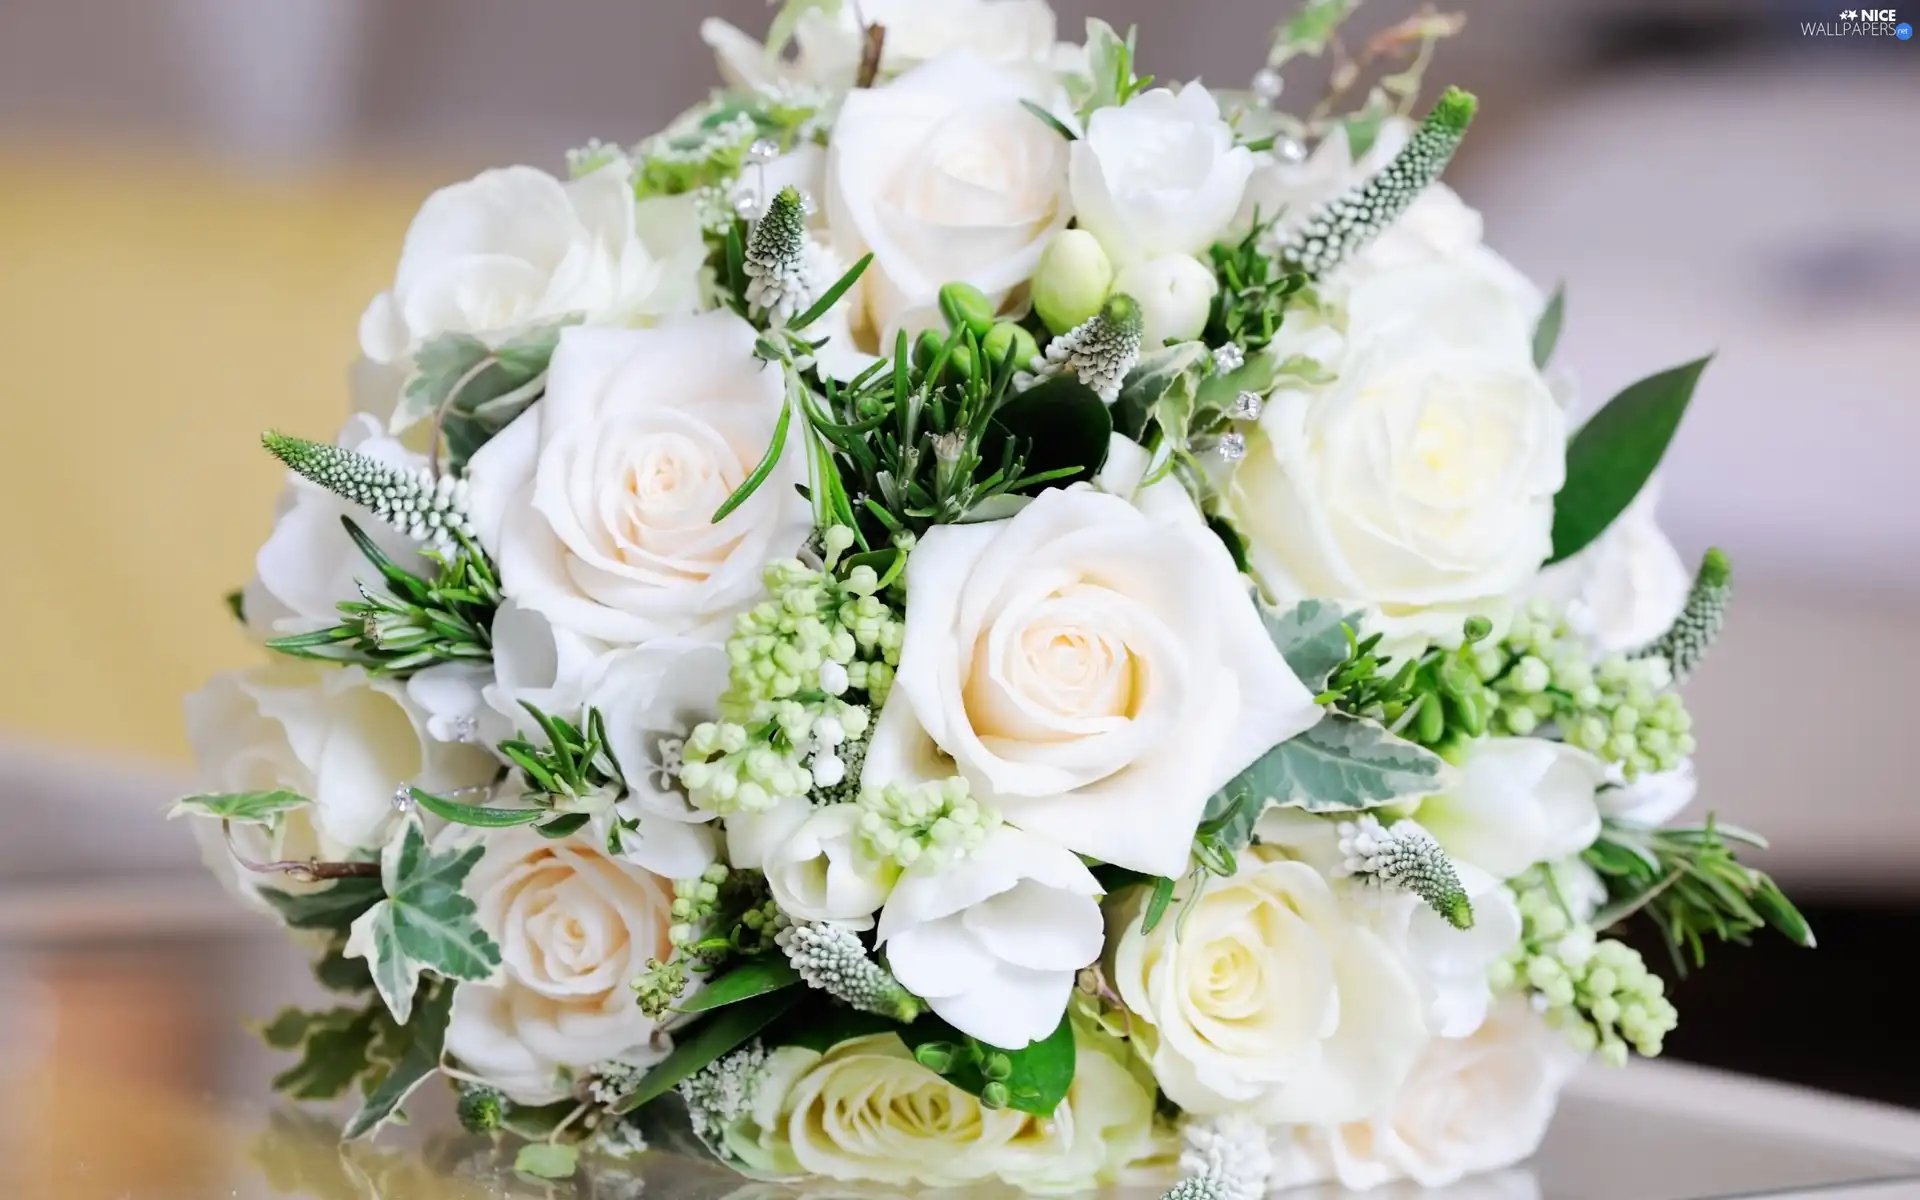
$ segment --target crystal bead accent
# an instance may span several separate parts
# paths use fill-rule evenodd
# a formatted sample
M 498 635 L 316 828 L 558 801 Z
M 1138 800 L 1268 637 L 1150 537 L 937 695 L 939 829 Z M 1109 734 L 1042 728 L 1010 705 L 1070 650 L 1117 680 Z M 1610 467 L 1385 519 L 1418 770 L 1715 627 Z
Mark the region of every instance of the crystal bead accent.
M 1231 463 L 1240 461 L 1246 454 L 1246 441 L 1241 433 L 1231 432 L 1221 436 L 1214 449 L 1224 461 Z
M 1272 151 L 1281 161 L 1296 165 L 1304 162 L 1307 157 L 1306 147 L 1299 140 L 1284 136 L 1277 136 L 1274 141 Z
M 748 149 L 746 156 L 747 162 L 754 165 L 764 165 L 771 162 L 779 156 L 780 152 L 779 144 L 771 139 L 762 138 L 754 141 Z
M 733 210 L 741 217 L 750 220 L 754 219 L 758 216 L 760 209 L 758 196 L 751 190 L 743 189 L 735 193 L 732 202 Z
M 1216 373 L 1223 375 L 1239 370 L 1245 363 L 1244 350 L 1236 343 L 1229 343 L 1219 347 L 1213 351 L 1213 359 Z
M 1258 393 L 1251 391 L 1241 391 L 1236 396 L 1230 410 L 1231 419 L 1250 421 L 1259 419 L 1263 410 L 1263 399 Z
M 455 741 L 463 743 L 471 743 L 475 741 L 478 733 L 478 720 L 473 716 L 464 714 L 455 718 L 452 723 L 453 737 Z
M 415 806 L 415 802 L 412 793 L 412 785 L 405 783 L 401 783 L 391 796 L 391 804 L 395 811 L 405 813 L 412 811 Z
M 1271 107 L 1283 92 L 1284 82 L 1279 72 L 1270 67 L 1265 67 L 1255 73 L 1251 82 L 1252 91 L 1262 107 Z

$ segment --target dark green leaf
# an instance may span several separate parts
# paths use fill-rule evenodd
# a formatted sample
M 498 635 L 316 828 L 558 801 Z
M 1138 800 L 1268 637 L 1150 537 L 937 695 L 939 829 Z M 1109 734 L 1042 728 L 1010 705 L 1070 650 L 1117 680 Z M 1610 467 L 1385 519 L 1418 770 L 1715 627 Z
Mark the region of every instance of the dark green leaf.
M 361 1009 L 339 1008 L 314 1013 L 288 1008 L 259 1030 L 262 1040 L 272 1049 L 299 1053 L 299 1061 L 273 1078 L 272 1088 L 292 1100 L 326 1100 L 341 1096 L 376 1065 L 372 1056 L 376 1032 L 374 1026 L 381 1014 L 377 1007 Z
M 244 625 L 246 620 L 244 594 L 242 590 L 236 589 L 227 593 L 224 599 L 226 605 L 234 620 Z
M 345 1126 L 342 1137 L 351 1140 L 372 1132 L 392 1117 L 420 1084 L 438 1072 L 455 989 L 451 983 L 425 989 L 412 1020 L 404 1023 L 411 1040 L 404 1053 Z
M 846 1041 L 875 1034 L 897 1032 L 900 1023 L 882 1015 L 864 1012 L 828 999 L 821 993 L 809 993 L 802 996 L 792 1009 L 771 1025 L 759 1036 L 767 1047 L 794 1046 L 810 1049 L 823 1054 Z
M 1004 1053 L 1012 1062 L 1012 1072 L 1005 1081 L 1011 1097 L 1010 1108 L 1042 1117 L 1051 1117 L 1068 1092 L 1075 1074 L 1076 1050 L 1070 1019 L 1064 1017 L 1053 1033 L 1019 1050 L 1004 1050 L 973 1041 L 988 1053 Z M 895 1030 L 910 1051 L 931 1042 L 967 1045 L 972 1039 L 938 1018 L 927 1014 L 912 1024 Z M 980 1095 L 987 1082 L 976 1060 L 962 1055 L 943 1078 L 975 1096 Z
M 1331 712 L 1315 726 L 1270 750 L 1221 790 L 1228 804 L 1249 796 L 1263 808 L 1268 804 L 1319 813 L 1357 811 L 1432 792 L 1442 786 L 1444 763 L 1436 754 L 1389 733 L 1377 723 Z
M 589 822 L 590 815 L 582 813 L 572 813 L 559 816 L 550 821 L 535 826 L 534 831 L 543 837 L 556 840 L 570 836 L 577 832 Z
M 288 790 L 190 796 L 177 801 L 168 814 L 169 818 L 185 814 L 245 823 L 269 823 L 282 813 L 309 803 L 305 797 Z
M 1551 359 L 1559 339 L 1564 318 L 1565 288 L 1562 284 L 1552 295 L 1538 319 L 1532 340 L 1533 360 L 1537 368 L 1545 368 Z
M 1065 486 L 1069 482 L 1092 479 L 1104 465 L 1111 441 L 1112 417 L 1097 394 L 1070 376 L 1055 376 L 1012 398 L 994 416 L 988 436 L 983 440 L 982 459 L 996 463 L 1009 439 L 1024 458 L 1024 473 L 1031 475 L 1070 469 L 1072 474 L 1056 478 L 1050 486 Z
M 827 312 L 858 280 L 872 262 L 873 255 L 869 252 L 857 262 L 811 306 L 788 324 L 788 328 L 796 332 L 802 330 Z
M 676 1034 L 674 1049 L 648 1072 L 634 1091 L 617 1101 L 610 1110 L 616 1115 L 628 1113 L 669 1090 L 692 1074 L 747 1042 L 799 1001 L 799 995 L 793 988 L 764 994 L 720 1009 L 691 1028 Z
M 1710 359 L 1703 358 L 1635 382 L 1612 399 L 1581 428 L 1568 445 L 1565 483 L 1555 501 L 1551 562 L 1562 561 L 1589 545 L 1630 505 L 1659 464 L 1680 423 L 1700 377 Z
M 1053 114 L 1032 100 L 1022 99 L 1021 103 L 1024 108 L 1062 136 L 1066 140 L 1070 142 L 1077 140 L 1077 135 Z
M 679 1012 L 698 1013 L 720 1008 L 797 985 L 802 977 L 784 958 L 769 956 L 750 960 L 707 983 L 701 990 L 679 1006 Z
M 1143 915 L 1142 933 L 1151 933 L 1163 918 L 1175 895 L 1176 881 L 1170 878 L 1160 877 L 1154 880 L 1152 894 L 1149 899 Z
M 366 877 L 353 877 L 339 880 L 315 891 L 294 893 L 270 888 L 260 888 L 259 895 L 276 909 L 283 921 L 293 929 L 334 931 L 344 933 L 355 920 L 383 898 L 384 892 L 379 880 Z
M 491 979 L 501 966 L 501 951 L 478 922 L 476 904 L 461 891 L 461 885 L 485 852 L 482 843 L 436 851 L 427 844 L 418 815 L 413 815 L 382 853 L 382 882 L 387 898 L 374 905 L 360 920 L 365 923 L 363 947 L 377 988 L 398 1022 L 407 1023 L 421 974 L 429 970 L 445 978 L 482 982 Z
M 1309 598 L 1283 613 L 1277 613 L 1262 604 L 1256 604 L 1269 633 L 1290 668 L 1310 692 L 1317 693 L 1324 688 L 1331 673 L 1347 658 L 1349 649 L 1348 630 L 1357 627 L 1363 615 L 1331 601 Z
M 540 808 L 507 808 L 469 805 L 455 802 L 433 795 L 418 788 L 411 788 L 410 792 L 416 804 L 422 809 L 446 821 L 479 828 L 506 828 L 530 824 L 552 814 L 551 810 Z
M 735 491 L 720 505 L 711 518 L 711 523 L 719 523 L 749 498 L 766 480 L 777 464 L 785 447 L 792 416 L 792 405 L 790 401 L 782 409 L 774 429 L 771 442 L 763 458 Z

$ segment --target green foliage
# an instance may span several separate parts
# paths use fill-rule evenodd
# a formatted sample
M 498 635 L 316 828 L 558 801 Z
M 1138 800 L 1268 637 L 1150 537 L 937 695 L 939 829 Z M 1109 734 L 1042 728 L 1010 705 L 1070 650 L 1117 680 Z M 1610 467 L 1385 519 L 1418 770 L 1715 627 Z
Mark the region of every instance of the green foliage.
M 498 752 L 522 772 L 533 790 L 529 796 L 552 807 L 578 802 L 594 803 L 625 788 L 621 769 L 608 744 L 603 717 L 597 709 L 589 708 L 584 712 L 584 729 L 563 718 L 551 716 L 532 704 L 523 702 L 523 706 L 545 734 L 545 744 L 521 738 L 510 739 L 499 744 Z
M 1565 285 L 1558 286 L 1538 318 L 1532 338 L 1532 355 L 1535 367 L 1545 369 L 1558 345 L 1563 323 L 1565 307 Z
M 317 1012 L 286 1008 L 258 1031 L 264 1043 L 272 1049 L 298 1054 L 298 1062 L 273 1078 L 272 1089 L 292 1100 L 334 1100 L 358 1084 L 363 1093 L 371 1093 L 403 1053 L 410 1036 L 378 1002 L 357 1007 L 338 1007 Z
M 1350 623 L 1344 628 L 1345 655 L 1328 676 L 1317 701 L 1349 715 L 1379 721 L 1395 733 L 1429 748 L 1444 748 L 1486 734 L 1499 697 L 1478 675 L 1480 659 L 1475 647 L 1491 630 L 1490 622 L 1478 617 L 1468 619 L 1462 645 L 1450 650 L 1435 646 L 1387 673 L 1393 659 L 1378 655 L 1381 633 L 1360 639 Z
M 1706 936 L 1742 945 L 1757 931 L 1770 927 L 1797 945 L 1810 948 L 1816 943 L 1808 923 L 1768 875 L 1737 862 L 1734 844 L 1765 848 L 1764 839 L 1736 827 L 1717 825 L 1711 818 L 1702 826 L 1657 829 L 1615 821 L 1606 822 L 1599 840 L 1582 856 L 1607 882 L 1610 904 L 1594 920 L 1595 927 L 1605 929 L 1643 911 L 1659 929 L 1682 975 L 1687 970 L 1683 950 L 1696 967 L 1704 965 Z
M 1087 76 L 1069 81 L 1069 94 L 1083 123 L 1099 108 L 1123 105 L 1151 85 L 1153 77 L 1135 75 L 1137 29 L 1130 27 L 1124 39 L 1107 23 L 1095 17 L 1087 20 L 1086 48 L 1087 54 Z
M 417 1006 L 411 1005 L 413 1019 L 404 1022 L 404 1032 L 408 1038 L 404 1050 L 343 1129 L 343 1137 L 350 1140 L 370 1134 L 395 1116 L 409 1096 L 427 1079 L 439 1071 L 455 988 L 449 981 L 423 987 Z
M 476 906 L 460 887 L 486 850 L 482 843 L 439 851 L 429 847 L 419 818 L 411 815 L 381 855 L 381 883 L 386 896 L 355 920 L 348 951 L 366 959 L 380 995 L 399 1022 L 408 1022 L 421 974 L 429 971 L 446 979 L 485 982 L 493 978 L 501 966 L 501 951 L 478 922 Z
M 770 139 L 784 152 L 817 136 L 822 108 L 827 98 L 824 89 L 794 89 L 783 91 L 720 91 L 674 120 L 665 131 L 642 142 L 636 149 L 636 196 L 641 197 L 682 194 L 712 188 L 723 188 L 741 174 L 749 150 L 756 140 Z
M 767 956 L 746 961 L 712 980 L 699 992 L 678 1007 L 681 1013 L 700 1013 L 724 1007 L 798 985 L 801 981 L 801 974 L 782 958 Z
M 1248 365 L 1258 362 L 1258 352 L 1268 345 L 1283 324 L 1288 303 L 1308 285 L 1308 275 L 1283 264 L 1269 249 L 1273 220 L 1256 212 L 1250 230 L 1237 243 L 1215 243 L 1208 253 L 1220 287 L 1212 302 L 1204 341 L 1210 346 L 1239 345 L 1245 352 Z
M 514 1169 L 518 1172 L 544 1179 L 555 1180 L 571 1178 L 578 1169 L 578 1149 L 572 1145 L 544 1142 L 533 1142 L 522 1146 L 516 1154 Z
M 845 0 L 785 0 L 770 25 L 766 43 L 766 51 L 769 56 L 779 57 L 792 39 L 801 18 L 809 12 L 818 12 L 823 16 L 831 18 L 838 14 Z
M 1071 1086 L 1076 1066 L 1076 1048 L 1071 1022 L 1066 1016 L 1049 1036 L 1018 1050 L 1003 1050 L 969 1037 L 931 1014 L 895 1031 L 918 1060 L 964 1091 L 979 1097 L 988 1107 L 1013 1109 L 1043 1117 L 1051 1117 Z
M 361 599 L 339 603 L 342 623 L 316 631 L 268 640 L 268 648 L 294 657 L 360 665 L 373 673 L 403 677 L 440 662 L 491 662 L 491 625 L 502 595 L 494 568 L 485 553 L 463 536 L 458 538 L 462 550 L 451 556 L 427 553 L 440 567 L 431 581 L 398 566 L 347 516 L 341 522 L 368 561 L 375 567 L 386 590 L 361 582 Z
M 1309 598 L 1283 613 L 1277 613 L 1262 604 L 1256 604 L 1270 636 L 1293 672 L 1309 690 L 1317 692 L 1325 688 L 1332 672 L 1350 662 L 1356 646 L 1353 633 L 1363 614 L 1348 611 L 1335 602 Z
M 403 426 L 427 419 L 438 420 L 448 468 L 458 476 L 473 454 L 537 399 L 544 386 L 545 374 L 563 328 L 578 321 L 578 316 L 524 330 L 495 347 L 468 333 L 444 333 L 425 341 L 414 356 L 414 371 L 405 388 L 395 422 Z
M 463 804 L 442 798 L 417 788 L 410 788 L 409 793 L 416 804 L 424 811 L 449 822 L 473 827 L 493 829 L 515 827 L 535 822 L 549 815 L 549 810 L 538 808 L 512 808 Z
M 1145 439 L 1149 425 L 1157 427 L 1165 444 L 1184 450 L 1195 433 L 1202 391 L 1212 374 L 1212 356 L 1205 345 L 1198 342 L 1184 342 L 1148 351 L 1126 378 L 1112 411 L 1114 424 L 1135 441 Z
M 1331 42 L 1340 26 L 1359 6 L 1361 0 L 1303 0 L 1294 13 L 1277 27 L 1273 34 L 1267 61 L 1269 66 L 1277 68 L 1298 56 L 1319 57 Z
M 629 1113 L 672 1089 L 688 1076 L 749 1041 L 798 1002 L 801 992 L 787 987 L 720 1008 L 693 1025 L 676 1033 L 674 1049 L 647 1072 L 633 1091 L 613 1102 L 610 1111 L 614 1116 Z
M 169 818 L 190 815 L 244 823 L 271 824 L 282 814 L 310 802 L 304 797 L 292 791 L 276 791 L 190 796 L 177 801 L 168 813 Z
M 271 888 L 260 888 L 259 895 L 273 907 L 290 929 L 328 931 L 344 935 L 354 922 L 383 898 L 385 893 L 379 879 L 367 877 L 349 877 L 312 891 L 287 892 Z
M 1562 561 L 1589 545 L 1628 507 L 1657 468 L 1680 423 L 1710 356 L 1654 375 L 1628 386 L 1585 423 L 1569 442 L 1565 482 L 1555 501 L 1550 563 Z
M 1221 791 L 1234 802 L 1255 801 L 1267 806 L 1291 807 L 1322 814 L 1358 811 L 1433 792 L 1443 784 L 1443 760 L 1424 748 L 1394 735 L 1376 723 L 1334 712 L 1306 731 L 1266 752 Z

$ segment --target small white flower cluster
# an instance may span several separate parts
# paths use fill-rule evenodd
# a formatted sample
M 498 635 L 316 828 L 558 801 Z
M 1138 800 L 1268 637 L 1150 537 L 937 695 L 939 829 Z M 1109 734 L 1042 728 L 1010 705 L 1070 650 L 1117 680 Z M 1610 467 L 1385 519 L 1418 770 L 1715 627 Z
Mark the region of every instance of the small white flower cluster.
M 709 1141 L 718 1138 L 725 1128 L 750 1110 L 765 1072 L 768 1056 L 766 1048 L 757 1038 L 742 1047 L 710 1063 L 681 1082 L 677 1087 L 687 1106 L 691 1125 L 697 1136 Z
M 467 481 L 448 473 L 436 478 L 428 468 L 406 469 L 393 467 L 352 450 L 270 432 L 262 438 L 265 447 L 295 472 L 347 501 L 361 506 L 394 529 L 447 555 L 459 547 L 458 538 L 473 539 L 474 529 L 466 513 Z
M 1231 1114 L 1207 1120 L 1191 1119 L 1182 1130 L 1184 1145 L 1179 1160 L 1184 1179 L 1168 1193 L 1164 1200 L 1263 1200 L 1273 1165 L 1268 1129 L 1244 1115 Z

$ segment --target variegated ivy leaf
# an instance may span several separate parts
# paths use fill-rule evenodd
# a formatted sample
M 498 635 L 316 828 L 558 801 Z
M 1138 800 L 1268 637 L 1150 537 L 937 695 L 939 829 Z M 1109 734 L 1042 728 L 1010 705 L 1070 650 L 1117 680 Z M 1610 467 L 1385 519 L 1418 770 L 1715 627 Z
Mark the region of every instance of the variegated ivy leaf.
M 1347 626 L 1358 628 L 1362 615 L 1329 600 L 1307 599 L 1282 614 L 1258 604 L 1263 621 L 1272 639 L 1293 672 L 1311 692 L 1319 693 L 1324 687 L 1330 675 L 1347 657 L 1349 650 Z
M 386 896 L 353 922 L 345 951 L 347 956 L 366 958 L 377 990 L 398 1022 L 407 1023 L 421 974 L 428 971 L 450 980 L 489 982 L 496 976 L 502 962 L 500 949 L 478 923 L 475 903 L 460 891 L 462 884 L 485 851 L 479 842 L 464 847 L 437 851 L 428 845 L 418 814 L 411 815 L 381 855 L 381 881 Z
M 323 1100 L 337 1098 L 358 1082 L 365 1091 L 373 1091 L 401 1055 L 410 1037 L 380 1005 L 370 1003 L 359 1008 L 341 1007 L 316 1012 L 287 1008 L 258 1030 L 262 1039 L 270 1048 L 299 1054 L 297 1063 L 273 1078 L 273 1090 L 293 1100 Z
M 1291 807 L 1318 814 L 1356 812 L 1443 790 L 1447 783 L 1447 766 L 1436 754 L 1390 733 L 1377 723 L 1332 712 L 1313 727 L 1268 751 L 1215 795 L 1207 808 L 1207 820 L 1221 822 L 1215 836 L 1233 850 L 1246 845 L 1259 815 L 1269 807 Z
M 1199 388 L 1211 369 L 1211 356 L 1206 346 L 1199 342 L 1186 342 L 1147 351 L 1125 380 L 1113 413 L 1117 429 L 1138 440 L 1149 420 L 1159 425 L 1170 445 L 1184 448 L 1195 413 Z
M 281 814 L 310 802 L 306 798 L 292 791 L 276 791 L 187 796 L 176 802 L 168 814 L 169 818 L 191 815 L 245 823 L 268 823 Z
M 344 1128 L 342 1136 L 349 1140 L 372 1133 L 398 1113 L 401 1106 L 420 1084 L 439 1071 L 455 988 L 450 982 L 424 988 L 416 1018 L 405 1023 L 399 1035 L 405 1039 L 403 1050 Z

